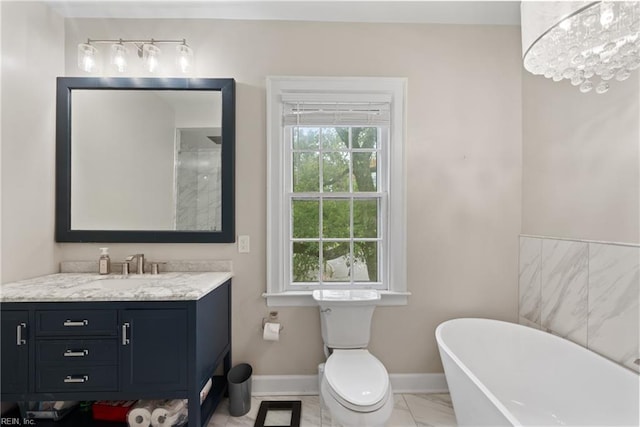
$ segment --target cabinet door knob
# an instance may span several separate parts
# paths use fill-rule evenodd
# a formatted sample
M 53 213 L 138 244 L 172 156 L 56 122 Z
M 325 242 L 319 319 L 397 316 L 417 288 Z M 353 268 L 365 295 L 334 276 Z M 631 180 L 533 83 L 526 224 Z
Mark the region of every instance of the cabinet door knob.
M 26 323 L 22 322 L 17 325 L 16 332 L 16 342 L 17 346 L 25 345 L 26 344 L 26 340 L 22 335 L 23 329 L 26 329 Z
M 130 342 L 129 338 L 127 337 L 129 328 L 130 328 L 130 324 L 128 322 L 124 322 L 122 326 L 122 345 L 125 346 L 129 344 Z
M 65 383 L 84 383 L 88 381 L 89 379 L 88 375 L 69 375 L 65 377 L 64 382 Z
M 68 327 L 80 327 L 87 326 L 89 322 L 85 319 L 80 321 L 74 321 L 67 319 L 63 324 L 63 326 Z
M 68 349 L 64 352 L 63 356 L 66 357 L 83 357 L 87 356 L 89 352 L 87 349 L 79 350 L 72 350 Z

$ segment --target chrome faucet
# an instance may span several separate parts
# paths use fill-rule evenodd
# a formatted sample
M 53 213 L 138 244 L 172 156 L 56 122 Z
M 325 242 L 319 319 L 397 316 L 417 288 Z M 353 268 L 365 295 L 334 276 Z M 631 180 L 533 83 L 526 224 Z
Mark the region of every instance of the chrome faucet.
M 127 262 L 134 261 L 132 260 L 136 259 L 136 273 L 139 274 L 144 274 L 144 254 L 136 254 L 134 255 L 129 256 L 124 260 Z

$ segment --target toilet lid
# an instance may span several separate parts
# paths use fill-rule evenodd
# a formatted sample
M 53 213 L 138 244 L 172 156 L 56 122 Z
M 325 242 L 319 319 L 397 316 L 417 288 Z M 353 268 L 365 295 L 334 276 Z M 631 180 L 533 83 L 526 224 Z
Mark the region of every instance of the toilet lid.
M 383 364 L 366 350 L 355 349 L 357 350 L 335 350 L 326 362 L 324 374 L 326 379 L 335 395 L 350 404 L 362 407 L 368 407 L 377 404 L 386 396 L 389 385 L 388 374 Z

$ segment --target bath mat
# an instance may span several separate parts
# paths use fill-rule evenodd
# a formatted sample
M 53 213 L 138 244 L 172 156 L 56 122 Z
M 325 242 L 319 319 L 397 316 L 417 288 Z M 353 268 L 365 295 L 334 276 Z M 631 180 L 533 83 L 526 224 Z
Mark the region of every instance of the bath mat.
M 301 409 L 301 401 L 262 401 L 259 410 L 254 427 L 300 427 Z M 265 422 L 267 418 L 267 414 L 269 410 L 278 411 L 291 411 L 291 415 L 290 424 L 282 425 L 277 425 L 269 424 L 269 426 L 265 426 Z

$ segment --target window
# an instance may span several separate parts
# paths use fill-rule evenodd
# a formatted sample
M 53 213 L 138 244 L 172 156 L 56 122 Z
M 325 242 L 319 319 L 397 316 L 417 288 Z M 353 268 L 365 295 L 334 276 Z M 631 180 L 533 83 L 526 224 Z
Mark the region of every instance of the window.
M 403 125 L 405 80 L 392 78 L 268 78 L 267 90 L 268 114 L 268 280 L 266 296 L 270 305 L 313 305 L 310 295 L 313 289 L 342 288 L 359 288 L 380 289 L 383 294 L 382 304 L 401 304 L 406 302 L 405 226 Z

